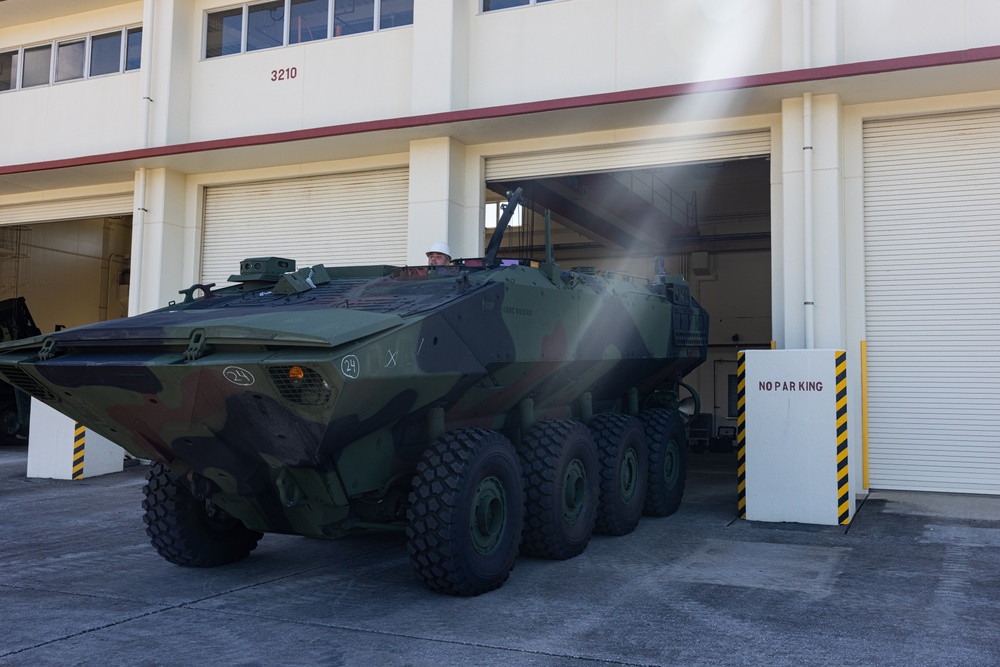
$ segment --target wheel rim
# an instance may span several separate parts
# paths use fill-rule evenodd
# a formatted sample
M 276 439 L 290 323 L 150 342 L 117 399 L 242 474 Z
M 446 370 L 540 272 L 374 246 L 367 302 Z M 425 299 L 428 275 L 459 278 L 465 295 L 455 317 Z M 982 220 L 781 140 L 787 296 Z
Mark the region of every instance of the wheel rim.
M 636 493 L 639 481 L 639 462 L 637 453 L 634 448 L 629 448 L 624 452 L 620 469 L 620 487 L 622 500 L 627 504 L 632 500 Z
M 574 524 L 584 512 L 587 496 L 587 479 L 586 472 L 583 462 L 578 459 L 573 459 L 568 466 L 563 481 L 563 515 L 567 524 Z
M 663 463 L 662 474 L 667 488 L 673 488 L 678 480 L 680 470 L 679 461 L 679 449 L 676 441 L 672 439 L 665 444 L 663 455 Z
M 473 498 L 470 529 L 474 547 L 478 553 L 485 555 L 492 553 L 501 542 L 506 522 L 506 506 L 504 488 L 502 483 L 498 478 L 491 476 L 482 480 L 477 488 Z

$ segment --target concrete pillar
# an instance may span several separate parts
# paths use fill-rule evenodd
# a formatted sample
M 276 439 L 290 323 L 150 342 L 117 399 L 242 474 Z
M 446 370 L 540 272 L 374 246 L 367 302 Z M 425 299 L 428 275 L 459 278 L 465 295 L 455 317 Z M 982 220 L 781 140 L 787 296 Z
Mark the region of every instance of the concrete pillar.
M 190 285 L 184 284 L 183 273 L 185 192 L 186 176 L 178 172 L 161 168 L 146 170 L 144 207 L 145 212 L 141 230 L 133 230 L 132 280 L 139 279 L 137 312 L 145 312 L 162 307 L 179 299 L 178 291 Z M 140 178 L 136 176 L 136 201 L 140 201 Z M 141 251 L 135 252 L 136 238 L 141 238 Z
M 407 262 L 413 264 L 426 263 L 425 253 L 429 246 L 437 240 L 449 243 L 454 258 L 477 256 L 479 249 L 477 237 L 468 231 L 463 223 L 469 207 L 463 201 L 465 173 L 465 146 L 447 136 L 410 142 L 410 175 Z
M 781 0 L 781 65 L 783 70 L 793 70 L 808 67 L 820 67 L 843 63 L 843 3 L 825 0 Z M 804 24 L 807 15 L 809 22 L 808 28 Z M 804 53 L 805 48 L 809 48 L 809 54 Z M 808 29 L 809 35 L 803 34 Z
M 27 474 L 27 478 L 80 479 L 122 471 L 124 462 L 124 450 L 108 440 L 38 400 L 32 398 L 31 405 Z
M 152 32 L 152 50 L 150 67 L 151 87 L 149 146 L 160 146 L 190 141 L 189 130 L 192 59 L 201 47 L 201 21 L 194 22 L 190 18 L 196 14 L 193 0 L 155 0 Z M 148 3 L 154 0 L 144 0 Z
M 414 5 L 411 102 L 412 113 L 416 115 L 462 109 L 468 106 L 469 19 L 470 1 L 444 2 L 440 0 L 415 0 Z
M 803 98 L 786 99 L 782 103 L 782 178 L 781 199 L 782 219 L 780 244 L 776 244 L 775 270 L 780 272 L 781 292 L 774 296 L 782 302 L 780 318 L 775 318 L 779 347 L 792 349 L 805 347 L 805 298 L 803 278 L 810 263 L 814 280 L 815 324 L 815 347 L 839 348 L 845 346 L 845 264 L 842 192 L 841 105 L 837 95 L 818 95 L 813 97 L 813 167 L 812 176 L 813 254 L 809 263 L 805 259 L 803 127 Z

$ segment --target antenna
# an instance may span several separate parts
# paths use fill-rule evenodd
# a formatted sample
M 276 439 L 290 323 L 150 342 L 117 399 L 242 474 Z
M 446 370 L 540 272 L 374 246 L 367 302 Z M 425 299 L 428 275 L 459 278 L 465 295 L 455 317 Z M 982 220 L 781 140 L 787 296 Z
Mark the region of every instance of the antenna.
M 508 200 L 507 204 L 501 205 L 503 209 L 503 213 L 497 223 L 496 228 L 491 237 L 487 246 L 484 261 L 485 268 L 495 268 L 496 264 L 496 258 L 502 239 L 504 233 L 519 203 L 523 203 L 522 195 L 523 189 L 519 187 L 512 192 L 507 193 Z

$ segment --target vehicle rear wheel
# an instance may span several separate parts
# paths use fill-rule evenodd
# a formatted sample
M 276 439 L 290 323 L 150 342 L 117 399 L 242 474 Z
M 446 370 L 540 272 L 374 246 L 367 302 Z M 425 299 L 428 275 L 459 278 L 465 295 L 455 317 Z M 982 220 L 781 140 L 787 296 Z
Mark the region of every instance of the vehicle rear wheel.
M 524 474 L 526 503 L 521 550 L 526 553 L 546 558 L 567 559 L 580 554 L 586 547 L 592 534 L 598 508 L 599 486 L 598 461 L 596 446 L 588 428 L 581 423 L 570 420 L 552 420 L 538 423 L 525 434 L 518 449 Z
M 594 532 L 611 535 L 622 535 L 632 532 L 638 524 L 644 507 L 647 478 L 647 461 L 646 444 L 643 426 L 637 418 L 622 414 L 604 414 L 594 418 L 589 425 L 598 447 L 601 469 L 600 502 Z
M 154 463 L 147 474 L 143 503 L 146 531 L 159 556 L 178 565 L 193 567 L 213 567 L 236 562 L 246 558 L 257 545 L 263 533 L 246 528 L 242 522 L 226 513 L 210 502 L 196 499 L 185 484 L 163 464 Z
M 640 414 L 640 420 L 644 423 L 649 456 L 649 473 L 644 512 L 648 516 L 667 516 L 672 514 L 678 509 L 685 489 L 687 468 L 687 444 L 683 419 L 678 413 L 665 409 L 651 409 Z
M 518 551 L 524 515 L 524 494 L 521 468 L 514 448 L 502 434 L 484 429 L 466 429 L 445 433 L 432 443 L 418 465 L 409 499 L 407 536 L 409 556 L 421 578 L 430 589 L 453 595 L 475 596 L 497 588 L 507 580 Z

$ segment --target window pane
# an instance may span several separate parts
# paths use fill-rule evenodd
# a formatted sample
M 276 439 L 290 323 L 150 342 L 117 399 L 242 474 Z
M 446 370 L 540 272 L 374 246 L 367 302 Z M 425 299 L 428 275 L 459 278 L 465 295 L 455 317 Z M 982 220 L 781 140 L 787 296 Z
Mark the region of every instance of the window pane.
M 530 0 L 483 0 L 483 11 L 485 12 L 513 7 L 529 5 Z
M 413 21 L 413 0 L 382 0 L 380 8 L 380 22 L 379 27 L 382 29 L 406 25 L 412 25 Z
M 126 62 L 125 67 L 126 71 L 132 71 L 140 68 L 141 64 L 142 28 L 132 28 L 127 31 L 126 44 Z
M 327 38 L 328 10 L 329 0 L 291 0 L 289 43 L 294 44 Z
M 121 51 L 121 31 L 100 35 L 96 35 L 91 38 L 90 77 L 111 73 L 116 73 L 120 71 Z
M 334 36 L 338 36 L 366 32 L 374 30 L 374 0 L 335 0 L 334 21 Z
M 24 59 L 22 77 L 22 88 L 48 84 L 50 80 L 50 67 L 51 45 L 29 48 L 24 50 Z
M 77 41 L 60 43 L 57 47 L 56 74 L 56 81 L 63 81 L 83 78 L 84 72 L 86 45 L 83 39 Z
M 16 88 L 16 75 L 18 64 L 18 51 L 11 51 L 0 53 L 0 91 L 10 90 Z
M 209 58 L 241 52 L 242 34 L 242 7 L 218 12 L 210 13 L 207 20 L 205 57 Z
M 284 0 L 275 0 L 267 3 L 250 6 L 248 10 L 247 51 L 283 46 L 284 6 Z

